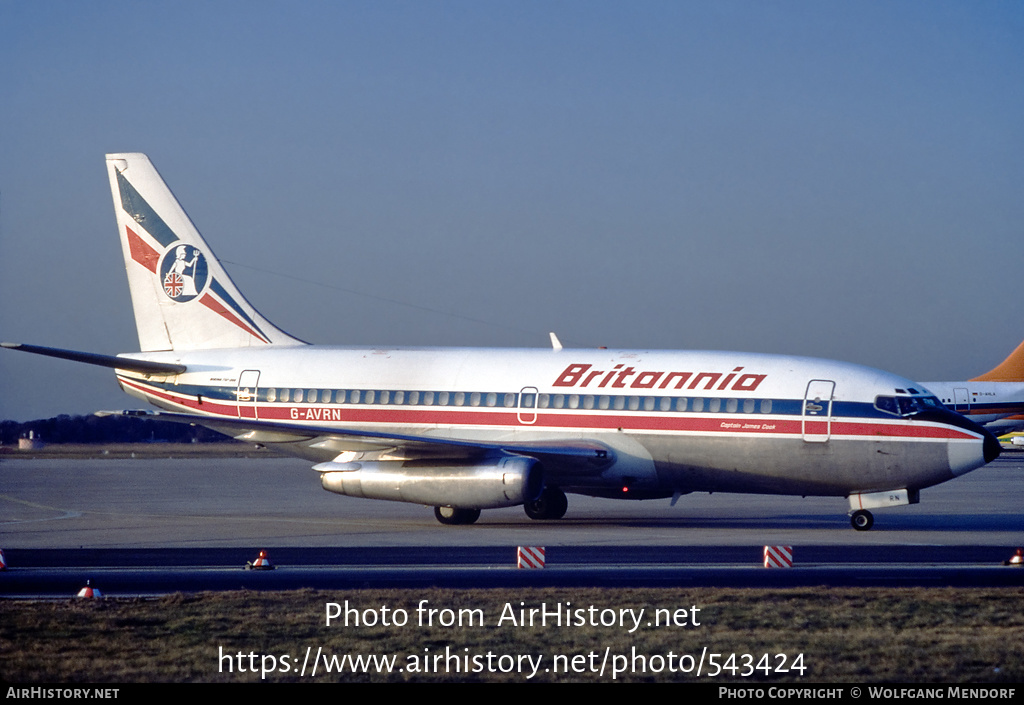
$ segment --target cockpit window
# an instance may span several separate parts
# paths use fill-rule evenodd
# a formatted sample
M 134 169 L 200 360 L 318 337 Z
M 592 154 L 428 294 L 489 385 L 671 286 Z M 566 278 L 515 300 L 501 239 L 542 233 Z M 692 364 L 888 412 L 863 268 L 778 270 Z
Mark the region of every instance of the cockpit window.
M 878 396 L 875 401 L 875 407 L 884 412 L 905 417 L 928 411 L 943 409 L 943 406 L 935 396 L 902 397 Z
M 875 407 L 880 410 L 895 415 L 899 415 L 898 408 L 895 397 L 887 396 L 877 396 L 875 402 Z

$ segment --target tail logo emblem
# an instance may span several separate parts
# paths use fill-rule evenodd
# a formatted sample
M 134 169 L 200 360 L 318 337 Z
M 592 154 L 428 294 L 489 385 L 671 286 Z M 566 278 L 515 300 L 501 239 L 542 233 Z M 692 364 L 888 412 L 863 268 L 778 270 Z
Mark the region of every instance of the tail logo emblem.
M 208 278 L 208 269 L 205 256 L 194 246 L 183 244 L 174 244 L 163 255 L 159 270 L 164 292 L 172 300 L 179 303 L 188 302 L 195 298 L 205 289 Z

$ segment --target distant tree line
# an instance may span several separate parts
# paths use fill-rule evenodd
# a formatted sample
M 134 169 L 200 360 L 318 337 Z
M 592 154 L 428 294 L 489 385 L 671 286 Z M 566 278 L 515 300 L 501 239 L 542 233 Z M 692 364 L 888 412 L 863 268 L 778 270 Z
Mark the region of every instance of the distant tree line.
M 206 428 L 136 417 L 120 416 L 82 416 L 60 415 L 53 418 L 22 422 L 8 420 L 0 421 L 0 442 L 4 445 L 16 445 L 20 437 L 28 437 L 30 430 L 35 437 L 46 443 L 131 443 L 158 442 L 201 443 L 229 441 L 229 437 Z

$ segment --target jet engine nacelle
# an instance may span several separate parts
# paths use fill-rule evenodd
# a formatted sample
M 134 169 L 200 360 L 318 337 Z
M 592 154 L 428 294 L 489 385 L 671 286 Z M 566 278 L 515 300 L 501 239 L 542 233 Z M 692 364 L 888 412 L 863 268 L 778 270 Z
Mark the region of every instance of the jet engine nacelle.
M 471 509 L 483 509 L 516 506 L 536 499 L 543 488 L 541 465 L 533 458 L 510 456 L 473 465 L 408 463 L 404 461 L 336 462 L 321 463 L 313 468 L 322 473 L 321 481 L 324 490 L 348 496 L 406 502 L 436 506 L 448 506 Z

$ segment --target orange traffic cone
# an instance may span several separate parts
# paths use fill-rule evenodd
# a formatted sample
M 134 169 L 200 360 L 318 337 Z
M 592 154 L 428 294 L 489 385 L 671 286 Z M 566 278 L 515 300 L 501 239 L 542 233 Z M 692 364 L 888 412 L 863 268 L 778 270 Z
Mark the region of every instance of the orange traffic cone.
M 102 597 L 101 591 L 92 587 L 91 586 L 91 581 L 87 579 L 87 584 L 77 593 L 77 597 L 84 598 L 98 598 Z
M 255 561 L 246 564 L 246 569 L 263 570 L 272 570 L 274 567 L 269 560 L 269 559 L 265 550 L 261 550 L 258 557 Z

